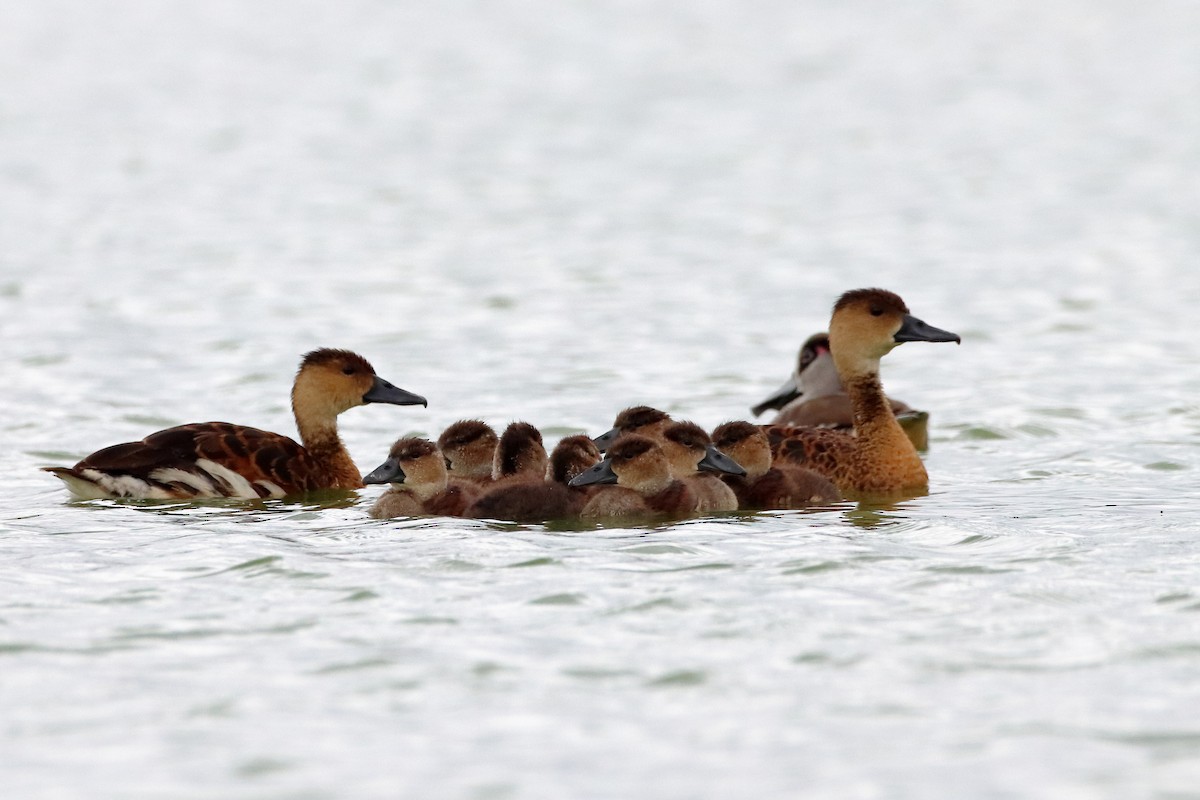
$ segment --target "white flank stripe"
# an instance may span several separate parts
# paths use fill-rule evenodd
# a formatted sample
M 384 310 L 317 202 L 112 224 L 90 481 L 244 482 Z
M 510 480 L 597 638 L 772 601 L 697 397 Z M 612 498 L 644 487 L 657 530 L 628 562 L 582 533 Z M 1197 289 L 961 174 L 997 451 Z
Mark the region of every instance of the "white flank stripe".
M 207 477 L 178 468 L 163 468 L 153 472 L 149 475 L 153 480 L 164 483 L 177 483 L 192 487 L 195 491 L 197 497 L 217 497 L 222 495 Z
M 173 499 L 172 495 L 159 487 L 153 487 L 145 481 L 135 477 L 126 475 L 115 476 L 93 469 L 83 469 L 82 475 L 92 481 L 106 492 L 106 497 L 127 497 L 137 499 Z
M 261 480 L 254 482 L 258 485 L 266 489 L 271 497 L 283 497 L 287 494 L 279 485 L 267 480 Z
M 259 498 L 259 494 L 245 477 L 211 460 L 205 459 L 200 459 L 196 462 L 196 466 L 226 485 L 230 489 L 226 496 L 239 498 L 254 499 Z

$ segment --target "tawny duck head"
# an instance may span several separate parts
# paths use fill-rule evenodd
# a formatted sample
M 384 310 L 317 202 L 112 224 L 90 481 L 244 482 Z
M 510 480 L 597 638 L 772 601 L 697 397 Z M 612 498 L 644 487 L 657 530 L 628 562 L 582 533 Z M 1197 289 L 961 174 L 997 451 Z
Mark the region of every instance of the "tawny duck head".
M 520 475 L 534 477 L 540 480 L 545 476 L 548 459 L 540 433 L 532 424 L 517 421 L 510 424 L 502 434 L 496 448 L 493 462 L 492 477 L 496 480 Z
M 662 431 L 662 449 L 676 477 L 687 477 L 701 471 L 742 476 L 747 473 L 736 461 L 715 447 L 708 434 L 695 423 L 684 421 L 670 423 Z
M 900 343 L 915 341 L 940 342 L 962 342 L 957 334 L 936 328 L 911 315 L 903 300 L 892 292 L 880 289 L 860 289 L 847 292 L 836 301 L 832 314 L 829 334 L 833 357 L 839 373 L 843 377 L 878 373 L 880 359 Z
M 445 489 L 447 484 L 447 472 L 444 458 L 434 443 L 420 438 L 401 438 L 393 444 L 386 461 L 363 478 L 363 484 L 401 484 L 423 498 L 431 496 Z
M 772 462 L 771 448 L 767 435 L 761 427 L 745 421 L 731 421 L 718 426 L 712 433 L 713 444 L 745 469 L 747 478 L 753 480 L 763 475 L 771 468 Z
M 445 458 L 450 472 L 456 476 L 472 479 L 482 479 L 491 477 L 498 436 L 490 426 L 479 420 L 461 420 L 446 428 L 438 439 L 438 446 Z
M 844 393 L 842 385 L 832 358 L 828 333 L 820 332 L 810 336 L 802 345 L 799 351 L 796 368 L 791 377 L 777 390 L 751 409 L 754 415 L 758 415 L 769 409 L 781 409 L 793 401 L 802 398 L 809 399 Z
M 602 453 L 620 437 L 626 434 L 633 434 L 655 438 L 660 437 L 663 429 L 671 422 L 670 416 L 663 411 L 647 406 L 633 406 L 625 409 L 618 414 L 611 429 L 593 440 Z
M 297 417 L 314 417 L 318 419 L 331 419 L 351 408 L 369 403 L 386 403 L 400 405 L 428 405 L 425 398 L 397 387 L 376 375 L 375 370 L 367 360 L 358 354 L 344 350 L 324 348 L 312 351 L 303 357 L 293 385 L 292 404 Z
M 617 440 L 609 449 L 605 458 L 570 481 L 569 485 L 573 487 L 601 484 L 617 484 L 634 490 L 644 495 L 656 494 L 666 489 L 674 479 L 667 460 L 660 446 L 655 440 L 640 435 L 626 435 Z
M 566 484 L 578 475 L 593 466 L 601 460 L 601 453 L 591 438 L 582 434 L 563 437 L 550 454 L 547 479 L 559 483 Z

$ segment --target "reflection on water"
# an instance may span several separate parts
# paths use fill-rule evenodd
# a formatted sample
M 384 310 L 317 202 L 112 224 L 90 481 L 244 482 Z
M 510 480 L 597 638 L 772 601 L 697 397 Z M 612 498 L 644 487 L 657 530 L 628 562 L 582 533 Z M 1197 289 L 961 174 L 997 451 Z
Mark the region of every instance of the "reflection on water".
M 1181 332 L 1200 301 L 1199 155 L 1200 7 L 1188 3 L 822 4 L 808 2 L 359 4 L 324 8 L 217 1 L 200 4 L 14 4 L 0 31 L 0 333 L 9 353 L 0 431 L 0 656 L 5 796 L 546 797 L 825 797 L 1190 797 L 1200 782 L 1195 712 L 1199 343 Z M 712 429 L 768 394 L 842 290 L 875 284 L 898 291 L 913 308 L 964 335 L 960 349 L 898 347 L 883 363 L 887 391 L 930 413 L 929 495 L 795 512 L 733 514 L 672 523 L 522 526 L 448 519 L 369 520 L 375 489 L 283 502 L 73 503 L 41 468 L 176 423 L 219 418 L 290 433 L 286 383 L 299 354 L 323 345 L 362 351 L 387 378 L 429 396 L 429 409 L 362 408 L 343 416 L 340 428 L 359 466 L 375 465 L 399 435 L 434 435 L 461 417 L 535 422 L 548 438 L 605 429 L 620 408 L 646 402 Z

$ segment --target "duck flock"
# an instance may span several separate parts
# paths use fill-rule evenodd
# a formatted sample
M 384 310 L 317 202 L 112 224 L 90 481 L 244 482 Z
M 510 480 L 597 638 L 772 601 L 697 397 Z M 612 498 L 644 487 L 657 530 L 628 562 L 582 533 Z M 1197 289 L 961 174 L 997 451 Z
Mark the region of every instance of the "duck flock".
M 499 434 L 484 422 L 471 419 L 455 422 L 434 441 L 413 437 L 396 440 L 384 462 L 363 478 L 338 435 L 337 418 L 345 410 L 364 404 L 427 405 L 425 399 L 381 379 L 363 356 L 344 350 L 319 349 L 304 356 L 292 387 L 292 404 L 301 443 L 283 435 L 223 422 L 192 423 L 157 431 L 139 442 L 119 444 L 94 452 L 72 467 L 45 468 L 64 481 L 74 498 L 195 499 L 225 497 L 252 499 L 301 495 L 322 490 L 354 490 L 369 484 L 389 485 L 368 512 L 378 518 L 435 515 L 524 522 L 577 518 L 675 517 L 738 510 L 790 509 L 835 502 L 846 496 L 914 494 L 927 490 L 928 477 L 917 448 L 925 449 L 927 416 L 885 396 L 879 377 L 880 358 L 905 341 L 960 342 L 960 337 L 914 318 L 898 295 L 879 288 L 848 291 L 835 302 L 828 334 L 814 334 L 801 349 L 796 371 L 785 385 L 753 409 L 755 415 L 777 408 L 777 419 L 765 425 L 744 421 L 728 421 L 710 432 L 645 405 L 618 412 L 612 430 L 594 438 L 582 434 L 565 437 L 547 454 L 540 432 L 527 422 L 513 422 Z

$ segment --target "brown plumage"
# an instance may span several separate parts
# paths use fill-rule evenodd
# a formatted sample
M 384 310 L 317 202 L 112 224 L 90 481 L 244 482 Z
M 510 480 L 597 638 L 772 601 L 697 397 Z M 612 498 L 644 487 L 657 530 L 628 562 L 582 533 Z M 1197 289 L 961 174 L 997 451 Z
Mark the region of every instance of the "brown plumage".
M 571 486 L 586 486 L 596 484 L 618 484 L 614 486 L 605 486 L 590 499 L 581 511 L 581 516 L 588 518 L 665 515 L 680 516 L 696 513 L 698 505 L 697 498 L 689 487 L 672 476 L 667 459 L 658 443 L 649 438 L 635 435 L 626 435 L 617 440 L 609 449 L 606 458 L 571 481 Z
M 694 423 L 680 420 L 663 427 L 661 447 L 673 475 L 685 483 L 695 495 L 699 512 L 723 512 L 737 510 L 739 506 L 738 500 L 733 490 L 714 473 L 734 475 L 745 474 L 745 470 L 726 454 L 715 447 L 707 432 Z
M 624 434 L 634 434 L 660 440 L 663 429 L 672 422 L 671 417 L 663 411 L 647 406 L 634 406 L 625 409 L 618 413 L 610 430 L 593 440 L 602 453 Z
M 829 344 L 829 334 L 822 332 L 810 336 L 800 348 L 797 366 L 791 378 L 774 393 L 751 410 L 757 416 L 770 408 L 779 410 L 771 424 L 804 427 L 825 427 L 848 431 L 853 429 L 853 412 L 849 397 L 838 375 Z M 928 448 L 928 413 L 915 410 L 901 401 L 889 398 L 888 402 L 905 432 L 920 451 Z
M 379 497 L 368 513 L 375 518 L 428 515 L 451 516 L 462 516 L 465 509 L 475 498 L 479 490 L 472 482 L 461 481 L 451 484 L 443 455 L 434 443 L 421 438 L 402 438 L 395 442 L 389 452 L 388 459 L 364 478 L 366 484 L 389 483 L 389 489 Z
M 480 420 L 460 420 L 446 428 L 439 438 L 437 444 L 448 462 L 448 466 L 451 476 L 486 484 L 492 482 L 492 470 L 498 436 L 490 426 Z
M 552 481 L 566 485 L 575 477 L 600 461 L 602 456 L 592 439 L 582 434 L 562 438 L 550 454 L 547 478 Z
M 767 429 L 777 461 L 786 461 L 809 467 L 831 479 L 843 493 L 868 494 L 893 494 L 925 491 L 929 479 L 917 451 L 896 420 L 879 380 L 879 360 L 899 344 L 910 341 L 959 342 L 959 336 L 933 327 L 912 316 L 899 296 L 881 289 L 864 289 L 847 292 L 835 304 L 830 325 L 830 338 L 835 365 L 850 398 L 854 414 L 854 434 L 834 430 L 772 426 Z
M 768 437 L 761 427 L 748 422 L 735 421 L 725 423 L 714 430 L 712 436 L 714 445 L 742 465 L 746 472 L 745 476 L 726 476 L 722 478 L 736 494 L 740 508 L 746 510 L 768 510 L 801 508 L 814 504 L 836 502 L 842 497 L 831 481 L 810 469 L 794 465 L 772 466 L 772 454 Z
M 115 445 L 92 453 L 70 468 L 46 468 L 64 481 L 75 496 L 82 499 L 105 497 L 161 499 L 186 499 L 220 497 L 254 498 L 287 496 L 326 489 L 355 489 L 363 486 L 360 475 L 337 433 L 337 416 L 345 410 L 374 401 L 399 405 L 426 404 L 425 399 L 396 387 L 376 375 L 373 367 L 362 357 L 346 350 L 318 349 L 304 356 L 292 389 L 292 407 L 302 444 L 280 434 L 222 422 L 193 423 L 159 431 L 138 442 Z
M 548 459 L 540 432 L 532 424 L 518 421 L 509 424 L 501 435 L 495 450 L 492 471 L 492 477 L 494 481 L 519 479 L 542 481 L 546 474 Z

